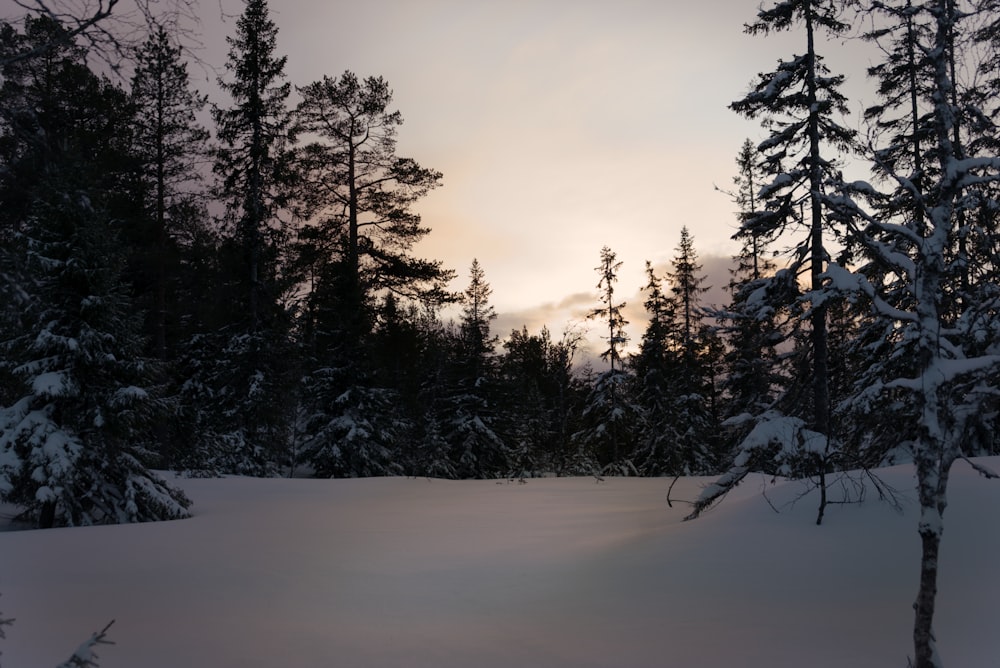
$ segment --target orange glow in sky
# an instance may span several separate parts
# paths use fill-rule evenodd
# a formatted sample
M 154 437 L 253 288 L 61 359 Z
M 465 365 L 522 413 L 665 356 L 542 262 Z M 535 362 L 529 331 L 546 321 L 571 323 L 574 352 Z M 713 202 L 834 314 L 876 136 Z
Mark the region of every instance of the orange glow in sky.
M 722 269 L 719 259 L 736 253 L 734 204 L 715 187 L 729 188 L 735 173 L 735 156 L 744 139 L 761 140 L 760 124 L 739 117 L 726 106 L 743 95 L 756 73 L 772 69 L 778 59 L 802 52 L 797 35 L 746 36 L 742 25 L 755 19 L 757 2 L 740 0 L 682 4 L 640 0 L 517 0 L 470 2 L 463 0 L 368 0 L 354 4 L 313 0 L 271 0 L 272 17 L 279 27 L 278 52 L 289 56 L 285 72 L 295 86 L 351 70 L 360 76 L 383 75 L 394 91 L 394 105 L 405 119 L 399 133 L 398 153 L 444 173 L 443 184 L 416 207 L 432 232 L 416 249 L 420 256 L 442 260 L 459 274 L 452 288 L 465 289 L 472 260 L 477 257 L 493 290 L 491 302 L 500 315 L 493 332 L 502 336 L 525 323 L 533 332 L 546 323 L 555 337 L 597 304 L 596 272 L 601 246 L 608 245 L 623 262 L 617 290 L 641 316 L 645 260 L 664 268 L 674 255 L 682 226 L 687 225 L 706 268 Z M 231 33 L 243 4 L 237 0 L 204 0 L 204 60 L 221 68 L 227 49 L 222 36 Z M 827 59 L 835 69 L 846 48 L 837 43 Z M 729 278 L 724 270 L 708 282 L 721 289 Z M 864 81 L 863 62 L 849 76 Z

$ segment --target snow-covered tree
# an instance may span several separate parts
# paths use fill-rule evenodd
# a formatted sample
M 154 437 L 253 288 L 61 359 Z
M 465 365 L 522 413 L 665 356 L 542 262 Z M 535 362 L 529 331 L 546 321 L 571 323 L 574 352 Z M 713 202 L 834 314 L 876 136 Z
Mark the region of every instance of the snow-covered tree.
M 789 316 L 781 297 L 776 298 L 768 290 L 777 268 L 769 252 L 772 239 L 756 230 L 742 228 L 742 223 L 756 216 L 759 208 L 757 196 L 765 175 L 760 171 L 756 147 L 748 139 L 742 146 L 737 158 L 738 173 L 734 180 L 735 187 L 734 200 L 739 208 L 738 215 L 741 226 L 735 237 L 742 243 L 739 254 L 735 256 L 729 284 L 730 301 L 724 308 L 709 311 L 728 345 L 723 361 L 725 372 L 721 390 L 724 404 L 721 413 L 724 417 L 740 419 L 771 410 L 786 379 L 782 369 L 783 361 L 776 348 L 785 340 L 788 327 L 782 323 L 780 315 Z M 741 429 L 734 429 L 737 436 L 743 433 Z
M 628 323 L 623 314 L 626 303 L 616 301 L 615 290 L 621 262 L 610 248 L 606 246 L 601 249 L 601 262 L 595 269 L 600 277 L 597 286 L 601 306 L 592 310 L 588 317 L 602 321 L 607 330 L 607 348 L 600 356 L 609 363 L 609 368 L 598 375 L 592 386 L 581 416 L 581 429 L 572 436 L 578 450 L 573 468 L 575 473 L 594 474 L 601 472 L 634 472 L 634 467 L 629 458 L 633 450 L 635 429 L 641 412 L 630 398 L 631 376 L 625 365 L 623 350 L 628 340 L 624 328 Z
M 635 461 L 641 472 L 649 474 L 707 473 L 716 471 L 718 466 L 717 401 L 716 377 L 721 360 L 721 342 L 703 320 L 700 297 L 704 280 L 691 235 L 684 226 L 676 254 L 666 275 L 671 284 L 671 295 L 663 292 L 662 281 L 647 262 L 646 308 L 649 320 L 638 354 L 631 357 L 630 366 L 634 376 L 634 399 L 642 410 Z
M 1 209 L 9 245 L 2 256 L 14 299 L 2 305 L 0 343 L 6 383 L 0 408 L 0 498 L 22 507 L 41 526 L 131 522 L 186 517 L 189 500 L 147 469 L 152 427 L 162 411 L 153 361 L 144 357 L 139 321 L 123 277 L 125 254 L 120 231 L 134 211 L 128 135 L 131 108 L 124 93 L 89 71 L 81 51 L 66 43 L 59 50 L 47 49 L 40 58 L 21 60 L 5 68 L 0 108 L 11 112 L 0 126 L 3 137 L 1 199 L 15 205 Z M 46 18 L 27 21 L 23 43 L 53 43 L 61 29 Z
M 499 395 L 495 365 L 495 346 L 498 339 L 490 333 L 490 322 L 497 316 L 488 299 L 492 291 L 478 262 L 474 260 L 470 269 L 470 282 L 463 295 L 463 307 L 457 330 L 452 338 L 451 368 L 447 372 L 449 382 L 440 400 L 439 407 L 445 438 L 449 443 L 460 477 L 493 477 L 510 474 L 511 462 L 509 449 L 500 431 L 497 412 Z
M 284 76 L 285 57 L 276 55 L 277 28 L 271 18 L 266 0 L 247 0 L 233 36 L 227 38 L 230 47 L 226 70 L 231 78 L 220 78 L 220 85 L 232 98 L 231 107 L 213 107 L 219 143 L 214 169 L 219 178 L 219 194 L 226 205 L 225 227 L 219 245 L 213 307 L 219 311 L 218 327 L 196 333 L 186 352 L 205 356 L 183 362 L 198 372 L 190 376 L 181 398 L 187 409 L 206 425 L 205 442 L 195 450 L 216 452 L 210 469 L 256 475 L 272 474 L 277 468 L 291 435 L 292 400 L 296 377 L 295 350 L 290 341 L 291 318 L 285 301 L 292 281 L 282 272 L 289 228 L 281 210 L 285 200 L 289 112 L 285 105 L 291 89 Z M 207 465 L 193 461 L 195 468 Z
M 660 475 L 683 471 L 682 456 L 677 439 L 676 428 L 683 428 L 676 423 L 672 409 L 673 385 L 679 368 L 677 356 L 677 320 L 674 301 L 663 290 L 662 280 L 656 273 L 648 260 L 646 266 L 647 283 L 643 289 L 646 296 L 644 304 L 649 319 L 637 352 L 629 361 L 634 375 L 636 400 L 643 410 L 635 457 L 636 468 L 644 475 Z
M 833 263 L 826 274 L 833 288 L 867 303 L 887 334 L 884 352 L 860 378 L 850 408 L 899 423 L 900 410 L 915 420 L 914 429 L 896 435 L 915 463 L 921 515 L 918 528 L 922 549 L 920 585 L 915 606 L 914 665 L 920 668 L 941 668 L 933 633 L 939 559 L 951 466 L 970 454 L 978 439 L 982 417 L 997 411 L 997 370 L 1000 365 L 1000 341 L 996 315 L 1000 297 L 994 289 L 981 292 L 977 301 L 950 298 L 948 288 L 964 283 L 968 259 L 955 250 L 955 240 L 966 233 L 968 222 L 987 212 L 994 217 L 998 202 L 989 195 L 1000 178 L 1000 160 L 991 142 L 963 145 L 956 123 L 963 117 L 975 117 L 988 124 L 989 115 L 968 107 L 968 100 L 956 95 L 955 45 L 974 17 L 990 18 L 990 8 L 947 0 L 913 3 L 908 19 L 921 27 L 907 31 L 914 52 L 921 55 L 921 90 L 930 104 L 922 108 L 918 133 L 911 129 L 909 146 L 919 145 L 919 160 L 893 160 L 898 153 L 879 148 L 871 156 L 888 194 L 863 181 L 846 186 L 837 202 L 843 220 L 853 223 L 851 241 L 863 248 L 866 257 L 883 268 L 878 274 L 854 272 Z M 913 204 L 885 217 L 886 202 L 904 198 Z M 864 208 L 853 201 L 875 202 L 878 206 Z M 976 51 L 967 49 L 963 56 L 974 59 Z M 970 153 L 971 146 L 983 149 L 979 154 Z M 985 475 L 996 475 L 977 465 Z
M 841 236 L 841 228 L 832 226 L 825 193 L 840 182 L 838 159 L 854 148 L 854 133 L 839 123 L 835 116 L 846 112 L 846 99 L 839 90 L 844 76 L 831 74 L 818 51 L 817 42 L 822 35 L 842 35 L 850 25 L 841 19 L 842 4 L 831 0 L 783 0 L 758 11 L 757 20 L 745 28 L 750 35 L 765 35 L 798 29 L 804 40 L 804 53 L 780 62 L 775 71 L 759 74 L 749 93 L 729 106 L 735 111 L 750 118 L 759 118 L 771 134 L 757 147 L 763 156 L 760 165 L 769 178 L 759 192 L 759 212 L 742 220 L 741 235 L 785 241 L 788 249 L 787 266 L 770 277 L 754 293 L 773 300 L 781 299 L 801 323 L 808 320 L 809 330 L 796 336 L 801 361 L 808 361 L 808 372 L 803 366 L 795 376 L 808 381 L 812 389 L 809 398 L 755 416 L 747 414 L 743 427 L 751 432 L 734 454 L 734 469 L 724 477 L 730 486 L 742 478 L 734 472 L 746 461 L 762 462 L 770 450 L 769 439 L 750 439 L 758 426 L 775 421 L 775 410 L 783 410 L 791 424 L 806 418 L 809 432 L 825 435 L 825 447 L 816 448 L 814 438 L 796 438 L 779 448 L 783 454 L 799 448 L 798 474 L 815 474 L 821 491 L 820 522 L 826 505 L 826 475 L 831 465 L 829 457 L 838 445 L 830 421 L 829 356 L 827 307 L 822 298 L 823 273 L 831 256 L 827 247 L 830 236 Z M 729 487 L 718 484 L 706 490 L 706 495 L 717 494 Z M 801 280 L 810 290 L 803 296 L 799 286 Z M 782 454 L 779 469 L 788 465 L 787 456 Z M 800 433 L 783 429 L 775 434 Z
M 760 74 L 749 94 L 730 105 L 733 110 L 750 118 L 761 118 L 770 135 L 759 147 L 763 155 L 762 166 L 771 179 L 760 190 L 761 208 L 757 214 L 744 220 L 742 227 L 745 234 L 773 237 L 799 228 L 801 236 L 791 241 L 788 272 L 795 276 L 805 272 L 811 291 L 822 288 L 822 274 L 828 259 L 827 240 L 831 231 L 824 218 L 823 195 L 829 181 L 837 182 L 836 159 L 828 151 L 850 149 L 854 134 L 836 121 L 835 115 L 845 112 L 845 99 L 839 90 L 844 76 L 830 74 L 817 48 L 817 39 L 824 34 L 836 36 L 844 33 L 850 26 L 840 18 L 840 4 L 831 0 L 782 0 L 759 10 L 756 21 L 745 28 L 750 35 L 765 35 L 799 29 L 805 44 L 802 54 L 780 62 L 774 71 Z M 813 399 L 810 420 L 816 431 L 830 435 L 826 314 L 822 306 L 814 306 L 810 313 Z

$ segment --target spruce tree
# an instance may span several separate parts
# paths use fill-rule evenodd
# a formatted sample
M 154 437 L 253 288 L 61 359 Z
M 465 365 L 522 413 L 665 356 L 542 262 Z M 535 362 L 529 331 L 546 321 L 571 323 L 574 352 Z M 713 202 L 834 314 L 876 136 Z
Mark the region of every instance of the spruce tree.
M 511 458 L 507 445 L 498 431 L 497 409 L 498 397 L 495 357 L 495 349 L 498 339 L 490 333 L 490 324 L 497 316 L 489 300 L 492 290 L 478 261 L 474 259 L 470 268 L 470 281 L 463 295 L 463 308 L 459 323 L 456 360 L 458 364 L 456 393 L 451 400 L 451 437 L 459 454 L 458 459 L 478 477 L 493 477 L 511 474 Z
M 283 73 L 287 58 L 276 56 L 277 30 L 265 0 L 248 0 L 236 26 L 236 35 L 227 38 L 230 48 L 226 69 L 231 78 L 220 79 L 220 86 L 232 97 L 232 106 L 212 108 L 220 143 L 215 164 L 221 196 L 226 204 L 226 229 L 221 241 L 216 309 L 224 315 L 222 328 L 197 334 L 189 350 L 202 358 L 189 361 L 198 371 L 187 384 L 186 404 L 194 411 L 206 411 L 198 437 L 204 441 L 201 451 L 215 453 L 210 462 L 192 462 L 192 467 L 257 475 L 271 475 L 284 460 L 283 452 L 289 439 L 296 356 L 290 342 L 291 319 L 284 302 L 291 283 L 282 270 L 288 232 L 282 209 L 285 199 L 289 113 L 285 106 L 291 88 Z
M 3 303 L 0 330 L 4 374 L 7 379 L 0 408 L 0 498 L 18 505 L 42 527 L 171 519 L 187 516 L 188 499 L 147 469 L 152 431 L 163 410 L 153 374 L 156 364 L 144 355 L 139 318 L 124 278 L 126 254 L 121 232 L 140 215 L 135 208 L 135 159 L 129 152 L 132 109 L 125 94 L 87 69 L 84 53 L 70 43 L 58 24 L 43 18 L 26 20 L 24 36 L 4 35 L 22 42 L 22 48 L 59 43 L 61 47 L 40 49 L 38 58 L 21 59 L 3 69 L 0 109 L 11 112 L 0 126 L 2 229 L 13 231 L 2 257 L 14 299 Z
M 199 161 L 206 157 L 206 144 L 210 134 L 197 122 L 197 115 L 206 103 L 206 98 L 192 90 L 187 65 L 182 59 L 181 48 L 172 42 L 169 34 L 163 26 L 157 26 L 137 52 L 135 68 L 131 82 L 130 99 L 136 110 L 133 137 L 135 154 L 140 161 L 145 198 L 146 215 L 150 223 L 140 250 L 151 296 L 148 306 L 152 321 L 149 327 L 153 344 L 152 353 L 164 363 L 172 356 L 167 346 L 174 337 L 168 331 L 170 325 L 177 326 L 176 297 L 170 294 L 178 272 L 177 238 L 182 232 L 190 213 L 199 209 L 195 198 L 199 193 L 202 177 L 197 168 Z
M 601 306 L 592 310 L 588 317 L 602 322 L 606 330 L 607 347 L 601 354 L 601 358 L 609 363 L 609 368 L 597 376 L 592 385 L 582 415 L 582 428 L 572 436 L 578 449 L 572 471 L 577 474 L 597 474 L 606 472 L 625 473 L 636 472 L 631 457 L 634 447 L 635 426 L 639 420 L 639 410 L 632 400 L 629 390 L 630 377 L 623 358 L 623 349 L 628 340 L 624 328 L 628 324 L 623 315 L 626 302 L 616 302 L 615 286 L 622 263 L 611 249 L 606 246 L 601 249 L 601 262 L 595 269 L 600 277 L 597 286 Z
M 828 156 L 828 149 L 849 150 L 854 140 L 853 133 L 838 123 L 834 115 L 845 112 L 845 99 L 839 90 L 844 76 L 830 74 L 817 50 L 817 39 L 824 34 L 836 36 L 848 31 L 849 25 L 840 19 L 840 5 L 830 0 L 786 0 L 759 10 L 756 21 L 746 26 L 746 33 L 765 36 L 798 28 L 805 42 L 805 53 L 780 62 L 776 71 L 760 74 L 748 95 L 730 104 L 733 110 L 750 118 L 760 118 L 771 134 L 759 147 L 764 154 L 762 165 L 771 179 L 762 189 L 762 209 L 757 215 L 744 221 L 743 227 L 748 234 L 770 236 L 797 227 L 802 228 L 802 237 L 794 240 L 789 271 L 798 276 L 800 271 L 807 273 L 809 289 L 815 292 L 821 290 L 823 273 L 828 258 L 827 239 L 831 231 L 824 220 L 824 194 L 828 181 L 837 181 L 836 160 Z M 830 436 L 826 313 L 820 303 L 810 310 L 812 406 L 810 422 L 817 432 Z
M 680 426 L 672 409 L 673 385 L 679 373 L 675 305 L 663 288 L 663 281 L 656 273 L 651 263 L 646 261 L 647 282 L 643 290 L 646 297 L 644 305 L 649 319 L 637 353 L 631 357 L 630 364 L 634 375 L 636 399 L 643 411 L 635 459 L 636 466 L 642 475 L 664 475 L 683 471 L 677 431 Z
M 271 323 L 279 306 L 278 276 L 281 247 L 286 231 L 279 214 L 282 198 L 282 182 L 289 115 L 285 105 L 291 89 L 284 73 L 287 57 L 276 55 L 278 29 L 270 17 L 266 0 L 246 0 L 244 12 L 238 19 L 235 36 L 226 37 L 230 47 L 226 68 L 233 80 L 220 79 L 219 84 L 233 99 L 233 107 L 213 107 L 213 113 L 220 142 L 215 168 L 221 179 L 221 193 L 227 202 L 229 222 L 233 224 L 234 239 L 243 254 L 245 273 L 239 279 L 245 290 L 243 304 L 246 308 L 246 330 L 253 334 Z
M 671 282 L 671 296 L 663 292 L 662 281 L 647 261 L 646 309 L 650 319 L 638 353 L 631 361 L 644 420 L 640 432 L 641 471 L 652 474 L 708 473 L 716 470 L 719 458 L 716 428 L 718 417 L 716 378 L 721 357 L 721 345 L 712 329 L 704 322 L 699 295 L 706 289 L 691 235 L 685 225 L 682 229 L 676 255 L 666 276 Z
M 838 159 L 854 149 L 855 135 L 835 118 L 846 111 L 846 101 L 839 89 L 845 78 L 829 73 L 816 46 L 820 37 L 843 35 L 851 26 L 841 19 L 841 4 L 828 0 L 786 0 L 758 10 L 757 20 L 745 28 L 750 35 L 766 35 L 798 29 L 804 40 L 804 53 L 780 62 L 774 71 L 760 74 L 747 95 L 729 107 L 748 118 L 759 118 L 771 134 L 757 147 L 763 155 L 761 166 L 770 178 L 760 191 L 761 210 L 743 222 L 741 232 L 763 238 L 783 238 L 788 248 L 788 267 L 773 274 L 767 288 L 772 297 L 782 297 L 794 317 L 809 324 L 808 333 L 795 333 L 800 361 L 809 361 L 793 378 L 809 382 L 809 397 L 762 413 L 736 453 L 729 473 L 703 494 L 693 515 L 740 481 L 750 466 L 766 466 L 764 459 L 779 469 L 815 476 L 822 495 L 817 522 L 821 522 L 826 508 L 826 480 L 831 454 L 838 445 L 830 420 L 829 339 L 823 277 L 830 255 L 827 245 L 830 237 L 843 236 L 843 226 L 832 225 L 828 192 L 840 186 Z M 800 294 L 799 278 L 807 278 L 808 294 Z
M 549 330 L 543 327 L 538 334 L 530 334 L 526 327 L 513 331 L 503 343 L 503 353 L 499 361 L 499 371 L 503 394 L 501 414 L 503 436 L 511 446 L 516 472 L 530 474 L 542 472 L 563 473 L 573 461 L 574 447 L 572 440 L 583 396 L 573 365 L 578 338 L 573 332 L 565 332 L 559 341 L 553 340 Z
M 748 139 L 741 147 L 736 160 L 738 172 L 733 182 L 736 188 L 733 198 L 739 208 L 737 216 L 741 226 L 734 238 L 741 242 L 740 252 L 734 257 L 728 286 L 730 301 L 725 307 L 710 312 L 727 344 L 723 362 L 725 370 L 721 388 L 722 400 L 723 435 L 727 442 L 726 449 L 733 452 L 746 435 L 754 417 L 774 408 L 788 384 L 787 355 L 779 355 L 778 348 L 788 337 L 791 327 L 787 321 L 791 315 L 786 299 L 788 294 L 774 293 L 772 279 L 777 269 L 770 250 L 774 235 L 766 235 L 755 229 L 743 227 L 743 223 L 754 218 L 759 211 L 758 192 L 765 179 L 760 167 L 757 149 Z
M 136 110 L 133 128 L 133 150 L 138 161 L 144 215 L 141 223 L 129 230 L 130 270 L 136 301 L 147 313 L 144 330 L 149 340 L 149 352 L 159 361 L 167 375 L 164 380 L 170 394 L 177 396 L 179 380 L 174 372 L 180 344 L 185 337 L 185 328 L 194 325 L 193 299 L 186 299 L 182 287 L 185 278 L 182 256 L 189 241 L 185 238 L 207 223 L 207 215 L 202 197 L 202 175 L 198 167 L 207 157 L 208 133 L 195 118 L 207 100 L 192 90 L 186 63 L 182 59 L 181 50 L 163 26 L 156 26 L 145 42 L 137 49 L 135 67 L 131 82 L 130 101 Z M 189 439 L 169 428 L 177 420 L 169 420 L 159 430 L 160 451 L 165 467 L 176 467 L 187 453 Z

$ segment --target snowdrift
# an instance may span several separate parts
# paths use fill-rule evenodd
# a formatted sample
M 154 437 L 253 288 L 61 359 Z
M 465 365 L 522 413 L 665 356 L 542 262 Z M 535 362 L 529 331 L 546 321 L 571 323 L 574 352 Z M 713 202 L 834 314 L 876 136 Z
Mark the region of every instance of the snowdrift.
M 694 522 L 681 522 L 688 506 L 666 504 L 667 479 L 530 479 L 527 484 L 416 479 L 314 480 L 255 479 L 175 480 L 195 502 L 193 519 L 163 523 L 0 533 L 0 612 L 17 619 L 0 644 L 4 668 L 39 668 L 58 665 L 91 633 L 115 618 L 109 636 L 116 644 L 99 650 L 101 668 L 392 666 L 439 668 L 534 666 L 574 667 L 904 667 L 911 648 L 912 602 L 916 594 L 919 554 L 912 466 L 881 471 L 884 480 L 901 491 L 902 513 L 877 500 L 830 508 L 823 527 L 814 526 L 816 499 L 796 483 L 752 477 L 718 507 Z M 961 462 L 954 470 L 943 546 L 937 636 L 945 665 L 969 668 L 1000 666 L 1000 483 L 982 479 Z M 693 500 L 705 480 L 678 481 L 672 497 Z

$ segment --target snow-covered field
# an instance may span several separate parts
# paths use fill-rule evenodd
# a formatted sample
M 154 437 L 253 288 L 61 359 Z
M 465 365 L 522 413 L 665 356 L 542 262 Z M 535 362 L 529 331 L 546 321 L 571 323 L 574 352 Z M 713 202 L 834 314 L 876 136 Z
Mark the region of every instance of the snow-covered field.
M 532 479 L 527 484 L 415 479 L 317 480 L 239 479 L 177 481 L 195 501 L 195 518 L 169 523 L 0 533 L 0 612 L 17 620 L 0 643 L 3 668 L 53 668 L 91 633 L 115 618 L 109 636 L 116 644 L 99 651 L 102 668 L 449 667 L 830 667 L 906 667 L 919 560 L 912 468 L 899 466 L 882 474 L 907 497 L 902 515 L 877 501 L 830 508 L 823 527 L 814 526 L 815 497 L 785 506 L 802 491 L 798 483 L 771 484 L 759 476 L 750 479 L 716 509 L 694 522 L 681 522 L 687 506 L 664 502 L 669 479 Z M 945 665 L 966 668 L 996 668 L 1000 661 L 1000 482 L 982 479 L 961 462 L 954 471 L 943 546 L 937 634 Z M 672 497 L 692 499 L 703 481 L 681 480 Z M 1000 468 L 997 457 L 984 463 Z

